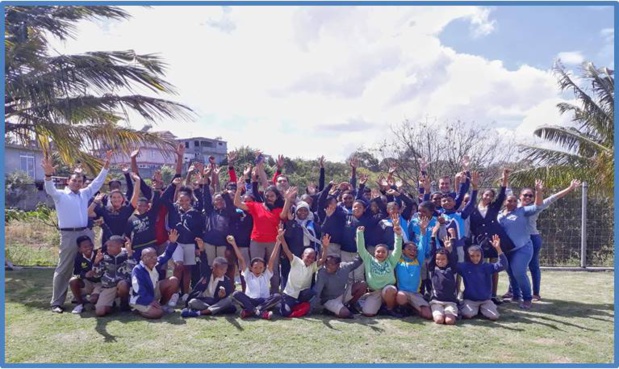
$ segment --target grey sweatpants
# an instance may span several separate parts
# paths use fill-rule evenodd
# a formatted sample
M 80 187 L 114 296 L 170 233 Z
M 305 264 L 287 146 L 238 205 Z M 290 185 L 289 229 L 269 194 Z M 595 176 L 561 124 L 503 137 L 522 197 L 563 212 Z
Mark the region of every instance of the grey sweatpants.
M 258 257 L 263 258 L 267 264 L 275 246 L 274 242 L 272 243 L 258 242 L 251 240 L 249 249 L 251 258 Z M 271 286 L 270 293 L 272 294 L 279 293 L 280 280 L 279 265 L 279 255 L 277 255 L 275 259 L 273 270 L 273 276 L 271 279 Z M 248 266 L 250 261 L 247 261 Z
M 233 305 L 233 301 L 229 295 L 228 297 L 222 299 L 215 303 L 211 304 L 207 303 L 212 299 L 208 298 L 199 299 L 197 298 L 191 299 L 188 304 L 188 307 L 195 310 L 200 310 L 200 311 L 208 309 L 212 315 L 214 315 L 227 308 Z
M 78 248 L 76 242 L 77 238 L 83 235 L 89 236 L 94 244 L 94 234 L 93 230 L 87 228 L 82 231 L 60 231 L 60 243 L 59 260 L 53 276 L 53 294 L 50 303 L 51 306 L 61 306 L 64 304 L 68 290 L 70 280 L 73 275 L 74 260 L 78 252 Z

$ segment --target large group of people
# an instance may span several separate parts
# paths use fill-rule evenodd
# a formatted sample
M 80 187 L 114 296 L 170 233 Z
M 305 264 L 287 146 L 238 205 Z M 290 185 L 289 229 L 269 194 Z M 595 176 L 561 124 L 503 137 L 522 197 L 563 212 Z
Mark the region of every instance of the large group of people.
M 234 153 L 228 154 L 228 183 L 220 183 L 219 175 L 222 170 L 211 156 L 208 163 L 195 162 L 182 177 L 184 146 L 177 147 L 176 174 L 169 184 L 163 182 L 161 171 L 156 171 L 149 184 L 140 177 L 137 162 L 139 149 L 131 153 L 131 164 L 122 167 L 128 192 L 123 194 L 120 180 L 109 181 L 107 193 L 100 192 L 107 177 L 112 151 L 108 152 L 101 172 L 90 182 L 80 169 L 71 174 L 66 189 L 56 189 L 51 179 L 55 169 L 50 158 L 44 158 L 45 189 L 56 205 L 60 235 L 60 257 L 53 279 L 52 312 L 61 313 L 70 287 L 75 305 L 72 313 L 79 314 L 92 306 L 97 316 L 133 310 L 145 318 L 156 319 L 179 310 L 183 318 L 220 314 L 238 314 L 242 318 L 300 317 L 315 311 L 345 319 L 360 314 L 365 316 L 386 315 L 398 318 L 413 315 L 442 324 L 455 324 L 459 318 L 469 319 L 480 315 L 491 320 L 499 319 L 498 305 L 510 300 L 523 309 L 531 309 L 533 301 L 540 300 L 539 252 L 543 242 L 537 229 L 538 213 L 579 186 L 575 179 L 567 189 L 543 199 L 543 181 L 537 180 L 533 188 L 523 188 L 518 197 L 508 192 L 510 171 L 504 168 L 499 189 L 480 189 L 480 173 L 469 170 L 469 157 L 465 157 L 452 185 L 450 176 L 439 178 L 439 191 L 432 191 L 426 163 L 422 161 L 417 194 L 407 193 L 395 179 L 395 167 L 370 190 L 367 176 L 357 176 L 356 162 L 352 159 L 350 182 L 325 182 L 324 157 L 320 158 L 319 186 L 310 185 L 301 192 L 289 183 L 287 173 L 282 173 L 283 158 L 277 158 L 277 171 L 271 180 L 266 174 L 263 154 L 257 153 L 255 162 L 236 173 Z M 505 269 L 509 277 L 509 291 L 502 297 L 497 296 L 498 275 Z M 101 245 L 95 245 L 93 226 L 102 228 Z

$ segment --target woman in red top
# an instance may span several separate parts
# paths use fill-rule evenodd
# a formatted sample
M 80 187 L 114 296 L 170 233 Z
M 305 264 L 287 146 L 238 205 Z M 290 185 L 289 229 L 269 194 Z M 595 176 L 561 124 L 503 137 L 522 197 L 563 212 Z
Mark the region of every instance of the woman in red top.
M 278 189 L 274 186 L 267 187 L 264 192 L 265 203 L 251 201 L 247 202 L 241 202 L 241 191 L 246 181 L 242 177 L 237 184 L 237 188 L 234 199 L 234 205 L 240 209 L 248 212 L 253 217 L 253 226 L 251 235 L 250 250 L 250 255 L 252 259 L 258 257 L 263 259 L 267 264 L 274 248 L 280 222 L 285 219 L 287 213 L 286 209 L 290 209 L 291 203 L 296 197 L 296 188 L 290 188 L 286 193 L 286 198 L 285 202 Z M 279 259 L 276 259 L 271 280 L 271 293 L 277 293 L 279 288 L 280 281 L 279 272 Z

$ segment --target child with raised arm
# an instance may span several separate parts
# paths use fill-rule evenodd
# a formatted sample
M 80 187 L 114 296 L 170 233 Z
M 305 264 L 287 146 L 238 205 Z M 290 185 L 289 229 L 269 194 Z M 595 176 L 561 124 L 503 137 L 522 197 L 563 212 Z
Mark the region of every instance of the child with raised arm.
M 367 287 L 366 283 L 362 281 L 356 282 L 354 284 L 349 281 L 349 274 L 355 269 L 361 265 L 363 261 L 358 255 L 352 262 L 342 263 L 340 257 L 336 255 L 329 255 L 326 259 L 324 267 L 319 269 L 317 276 L 317 281 L 314 288 L 318 298 L 314 301 L 323 305 L 325 309 L 333 313 L 340 318 L 352 318 L 355 304 L 366 291 Z M 322 238 L 322 246 L 327 248 L 330 243 L 331 239 L 329 235 L 325 234 Z
M 464 283 L 464 299 L 462 305 L 462 316 L 467 319 L 474 318 L 481 310 L 481 314 L 491 320 L 497 320 L 499 316 L 496 306 L 491 299 L 492 295 L 492 275 L 506 269 L 508 262 L 506 255 L 502 251 L 500 245 L 500 236 L 494 235 L 491 242 L 499 257 L 499 261 L 495 263 L 484 263 L 481 246 L 474 245 L 468 248 L 468 253 L 470 262 L 458 263 L 457 268 L 458 273 L 462 276 Z
M 270 281 L 273 275 L 274 263 L 279 256 L 279 252 L 281 243 L 277 240 L 265 271 L 265 260 L 257 256 L 252 259 L 248 268 L 246 261 L 233 236 L 229 235 L 227 238 L 228 243 L 232 246 L 237 257 L 242 276 L 245 280 L 246 286 L 245 293 L 238 291 L 233 292 L 231 296 L 232 300 L 240 305 L 243 309 L 239 315 L 243 319 L 254 316 L 269 320 L 271 319 L 273 313 L 271 310 L 281 301 L 281 294 L 270 294 Z
M 97 317 L 105 316 L 111 312 L 114 301 L 116 297 L 120 297 L 121 303 L 121 311 L 129 311 L 129 295 L 131 282 L 131 272 L 136 264 L 132 256 L 131 241 L 127 239 L 125 243 L 125 248 L 122 248 L 124 238 L 113 234 L 107 242 L 107 249 L 106 253 L 100 252 L 96 255 L 93 266 L 94 275 L 101 278 L 102 289 L 95 307 Z
M 376 245 L 373 257 L 365 248 L 364 227 L 358 227 L 356 237 L 357 250 L 364 264 L 367 284 L 370 292 L 366 293 L 362 298 L 364 302 L 362 309 L 363 316 L 373 316 L 377 314 L 382 304 L 385 303 L 387 308 L 387 313 L 395 317 L 402 317 L 393 310 L 396 304 L 396 297 L 397 291 L 394 270 L 402 252 L 402 230 L 399 223 L 399 214 L 393 214 L 392 219 L 395 234 L 394 249 L 390 254 L 387 246 L 383 244 Z
M 156 251 L 153 247 L 146 247 L 141 253 L 140 262 L 132 271 L 132 287 L 130 305 L 142 316 L 149 319 L 158 319 L 162 317 L 165 312 L 173 312 L 172 308 L 165 305 L 179 288 L 179 281 L 175 276 L 159 281 L 159 273 L 157 269 L 158 265 L 164 265 L 171 259 L 173 254 L 177 247 L 178 232 L 173 228 L 169 233 L 169 240 L 165 252 L 158 257 Z
M 284 231 L 280 228 L 277 239 L 281 244 L 285 255 L 291 263 L 291 268 L 285 288 L 283 292 L 280 310 L 281 316 L 288 317 L 293 313 L 293 307 L 300 303 L 309 301 L 314 297 L 315 293 L 311 288 L 313 276 L 321 265 L 325 262 L 328 250 L 328 246 L 324 247 L 320 260 L 316 262 L 317 252 L 312 248 L 306 248 L 303 253 L 301 258 L 294 255 L 289 248 L 284 236 Z
M 396 297 L 397 304 L 401 306 L 411 305 L 423 319 L 431 320 L 432 316 L 428 302 L 423 297 L 420 291 L 422 280 L 421 274 L 425 260 L 426 251 L 424 247 L 426 242 L 421 242 L 417 245 L 413 242 L 405 242 L 403 246 L 402 255 L 395 268 L 398 291 Z M 427 229 L 430 219 L 429 217 L 422 217 L 419 221 L 420 229 Z M 422 241 L 424 241 L 425 235 L 425 231 L 421 236 Z
M 431 247 L 431 258 L 428 264 L 428 270 L 432 284 L 432 291 L 430 305 L 434 322 L 438 324 L 446 324 L 451 325 L 455 324 L 458 315 L 456 282 L 457 268 L 457 253 L 451 248 L 455 240 L 453 233 L 451 238 L 447 237 L 444 238 L 444 247 L 437 251 L 437 235 L 441 224 L 437 224 L 432 230 Z
M 234 291 L 234 283 L 226 274 L 228 267 L 228 262 L 226 258 L 222 257 L 216 257 L 213 262 L 212 267 L 207 263 L 203 262 L 204 270 L 203 275 L 189 295 L 187 307 L 181 311 L 181 316 L 185 318 L 190 317 L 197 317 L 205 315 L 210 315 L 230 313 L 234 313 L 236 309 L 230 296 Z M 205 243 L 200 237 L 196 237 L 195 241 L 197 244 L 202 258 L 206 259 L 205 250 Z

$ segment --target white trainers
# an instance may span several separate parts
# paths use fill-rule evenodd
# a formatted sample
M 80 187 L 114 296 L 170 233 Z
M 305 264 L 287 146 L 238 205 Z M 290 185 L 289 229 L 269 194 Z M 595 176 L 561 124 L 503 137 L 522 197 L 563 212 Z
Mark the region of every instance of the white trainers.
M 78 304 L 72 311 L 73 314 L 81 314 L 83 312 L 84 308 L 83 304 Z
M 189 297 L 189 294 L 185 293 L 182 297 L 181 299 L 183 303 L 186 303 Z
M 179 295 L 178 293 L 174 293 L 171 297 L 167 304 L 170 307 L 174 307 L 176 306 L 179 299 Z

